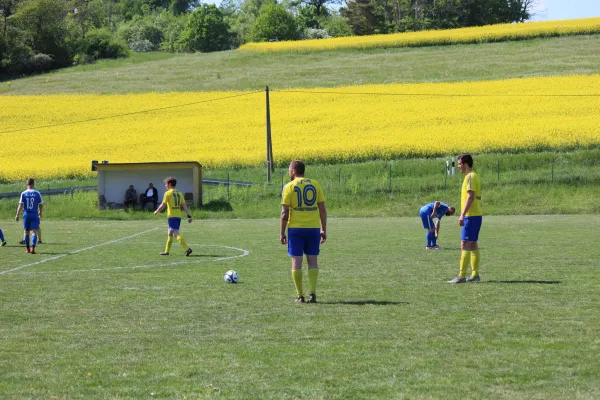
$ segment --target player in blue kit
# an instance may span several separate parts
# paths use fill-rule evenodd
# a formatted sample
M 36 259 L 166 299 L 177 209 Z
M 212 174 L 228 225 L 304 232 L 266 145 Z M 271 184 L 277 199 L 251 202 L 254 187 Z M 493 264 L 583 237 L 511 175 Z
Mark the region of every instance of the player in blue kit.
M 6 242 L 2 231 L 0 228 L 0 246 L 6 246 L 7 242 Z
M 426 237 L 426 249 L 430 250 L 435 249 L 439 249 L 437 242 L 441 220 L 444 215 L 449 216 L 455 214 L 455 208 L 441 201 L 436 201 L 423 206 L 420 210 L 419 215 L 422 219 L 423 227 L 427 230 Z M 438 220 L 434 223 L 434 219 Z
M 36 254 L 35 249 L 37 242 L 37 229 L 38 229 L 43 210 L 43 201 L 40 193 L 34 189 L 35 183 L 33 178 L 29 178 L 27 181 L 27 190 L 21 193 L 20 199 L 15 218 L 18 222 L 21 211 L 23 211 L 23 223 L 25 234 L 26 253 Z M 29 235 L 31 231 L 31 241 Z

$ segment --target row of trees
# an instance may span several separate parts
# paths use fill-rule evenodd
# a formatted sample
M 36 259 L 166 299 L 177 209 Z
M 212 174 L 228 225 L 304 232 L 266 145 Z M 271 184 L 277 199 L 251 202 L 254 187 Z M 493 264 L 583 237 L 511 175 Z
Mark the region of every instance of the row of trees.
M 529 19 L 534 0 L 282 0 L 224 0 L 219 7 L 202 3 L 198 0 L 0 0 L 0 77 L 37 72 L 74 64 L 91 62 L 98 58 L 127 56 L 129 50 L 137 51 L 206 52 L 230 49 L 249 41 L 290 40 L 336 36 L 359 35 L 483 25 L 506 22 L 521 22 Z

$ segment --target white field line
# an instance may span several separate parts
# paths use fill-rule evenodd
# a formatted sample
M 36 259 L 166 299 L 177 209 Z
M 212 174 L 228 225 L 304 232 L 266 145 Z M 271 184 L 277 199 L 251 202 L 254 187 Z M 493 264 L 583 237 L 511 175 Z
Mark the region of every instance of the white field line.
M 160 228 L 154 228 L 149 230 L 142 232 L 129 236 L 117 239 L 103 243 L 91 246 L 70 252 L 62 254 L 32 263 L 23 265 L 9 270 L 0 271 L 0 275 L 11 273 L 28 267 L 37 265 L 62 258 L 71 255 L 77 254 L 81 252 L 93 249 L 118 242 L 136 237 L 159 229 Z
M 162 267 L 167 267 L 185 264 L 193 264 L 200 263 L 204 260 L 199 260 L 195 261 L 182 261 L 163 264 L 153 264 L 133 266 L 125 266 L 105 268 L 95 268 L 75 270 L 44 271 L 32 272 L 17 272 L 14 274 L 32 275 L 68 273 L 93 272 L 104 271 L 110 271 L 130 269 L 138 269 Z M 211 260 L 215 262 L 244 257 L 248 255 L 249 251 L 244 249 L 221 245 L 200 245 L 203 246 L 225 248 L 242 252 L 243 253 L 239 255 L 223 257 Z

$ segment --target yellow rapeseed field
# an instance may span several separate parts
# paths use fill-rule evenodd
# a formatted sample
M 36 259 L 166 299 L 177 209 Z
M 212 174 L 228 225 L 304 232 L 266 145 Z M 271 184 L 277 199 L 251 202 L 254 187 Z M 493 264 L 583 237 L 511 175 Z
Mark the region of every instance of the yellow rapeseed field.
M 273 146 L 276 162 L 282 165 L 295 158 L 327 162 L 451 154 L 466 151 L 477 153 L 595 146 L 600 145 L 600 75 L 547 77 L 483 82 L 376 85 L 291 91 L 273 91 L 271 95 Z M 245 93 L 212 92 L 208 93 L 191 93 L 98 95 L 0 96 L 0 181 L 21 180 L 28 176 L 47 178 L 91 176 L 90 163 L 92 159 L 116 162 L 177 161 L 198 161 L 206 167 L 262 166 L 265 155 L 265 98 L 262 92 L 236 97 L 229 97 Z M 70 123 L 99 117 L 109 117 L 86 122 Z M 137 113 L 163 107 L 173 108 Z M 109 116 L 136 113 L 113 118 Z M 230 96 L 218 101 L 206 101 Z
M 333 50 L 351 48 L 359 49 L 378 48 L 410 47 L 504 41 L 528 39 L 539 37 L 600 33 L 600 18 L 581 19 L 523 23 L 513 24 L 502 24 L 446 30 L 437 30 L 365 36 L 341 37 L 336 38 L 293 41 L 250 43 L 241 46 L 240 50 L 264 52 L 279 52 L 283 51 L 302 52 Z

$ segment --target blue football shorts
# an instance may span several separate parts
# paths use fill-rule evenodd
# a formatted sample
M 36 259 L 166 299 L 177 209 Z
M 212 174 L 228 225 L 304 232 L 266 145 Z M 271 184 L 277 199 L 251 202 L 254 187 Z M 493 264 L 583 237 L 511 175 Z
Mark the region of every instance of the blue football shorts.
M 420 212 L 420 214 L 419 214 L 422 220 L 423 226 L 426 229 L 434 229 L 435 226 L 434 223 L 433 219 L 431 218 L 431 214 L 430 214 L 426 212 Z
M 23 224 L 24 230 L 28 231 L 32 230 L 36 230 L 39 228 L 40 220 L 38 214 L 34 213 L 36 214 L 25 214 L 23 217 Z
M 479 232 L 481 228 L 482 222 L 482 216 L 473 216 L 469 217 L 464 217 L 464 225 L 461 232 L 461 241 L 470 241 L 474 242 L 478 241 Z
M 303 256 L 303 254 L 314 256 L 319 255 L 320 241 L 321 238 L 320 233 L 320 228 L 288 228 L 288 256 Z
M 172 231 L 179 230 L 180 229 L 181 219 L 182 218 L 176 217 L 172 217 L 168 218 L 168 227 L 170 231 Z

